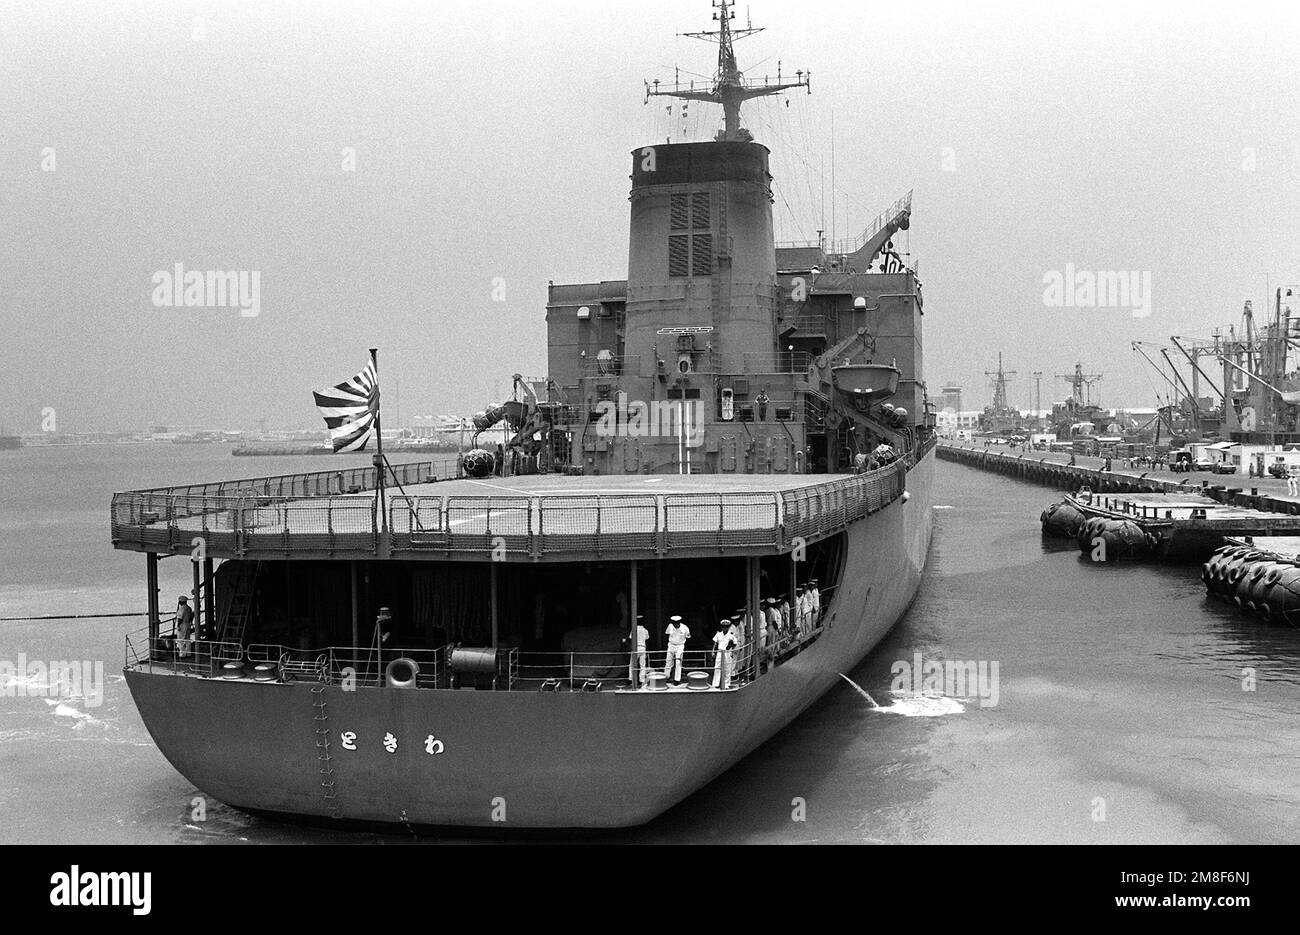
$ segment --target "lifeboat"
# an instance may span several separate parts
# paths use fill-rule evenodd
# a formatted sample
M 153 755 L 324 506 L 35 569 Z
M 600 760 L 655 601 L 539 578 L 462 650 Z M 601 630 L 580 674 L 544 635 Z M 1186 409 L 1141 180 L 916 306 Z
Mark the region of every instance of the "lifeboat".
M 832 371 L 835 388 L 842 395 L 858 403 L 875 404 L 896 395 L 902 373 L 895 367 L 876 364 L 846 364 L 833 367 Z

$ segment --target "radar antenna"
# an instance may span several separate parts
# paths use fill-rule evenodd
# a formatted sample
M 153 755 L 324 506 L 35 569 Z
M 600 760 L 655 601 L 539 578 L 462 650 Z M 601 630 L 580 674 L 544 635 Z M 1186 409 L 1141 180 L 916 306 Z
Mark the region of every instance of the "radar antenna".
M 792 88 L 804 87 L 811 94 L 811 71 L 797 70 L 795 79 L 783 78 L 779 62 L 775 81 L 766 76 L 762 79 L 746 79 L 737 66 L 732 41 L 763 31 L 751 25 L 734 30 L 729 23 L 734 17 L 734 0 L 712 0 L 713 18 L 720 25 L 716 31 L 690 32 L 682 35 L 716 43 L 719 47 L 717 71 L 710 86 L 704 82 L 699 88 L 693 80 L 684 87 L 678 77 L 671 88 L 663 87 L 658 79 L 645 82 L 645 103 L 656 95 L 721 104 L 724 112 L 724 128 L 718 136 L 719 140 L 738 141 L 753 138 L 740 124 L 740 108 L 744 101 L 757 97 L 773 95 Z
M 999 360 L 997 372 L 986 371 L 985 376 L 991 380 L 994 388 L 994 392 L 992 408 L 999 412 L 1009 409 L 1006 386 L 1017 373 L 1014 371 L 1008 372 L 1003 369 L 1002 353 L 999 351 Z
M 1103 374 L 1084 374 L 1081 363 L 1077 363 L 1073 373 L 1064 374 L 1058 373 L 1057 377 L 1062 379 L 1072 387 L 1072 398 L 1078 406 L 1091 405 L 1091 387 L 1102 379 Z

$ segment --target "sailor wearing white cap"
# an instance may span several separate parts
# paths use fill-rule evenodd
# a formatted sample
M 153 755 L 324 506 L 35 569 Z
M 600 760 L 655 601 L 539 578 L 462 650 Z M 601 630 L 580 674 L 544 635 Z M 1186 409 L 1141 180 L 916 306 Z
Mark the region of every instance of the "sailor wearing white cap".
M 812 602 L 810 590 L 806 587 L 800 587 L 798 594 L 798 601 L 800 629 L 806 636 L 812 629 Z
M 730 621 L 726 619 L 721 619 L 718 624 L 717 630 L 712 640 L 715 650 L 714 672 L 712 683 L 714 688 L 729 688 L 733 661 L 731 651 L 734 646 L 734 640 L 729 630 Z
M 665 669 L 665 678 L 675 683 L 681 683 L 682 658 L 686 643 L 690 636 L 690 630 L 682 621 L 682 617 L 674 614 L 670 619 L 670 623 L 665 632 L 668 642 Z

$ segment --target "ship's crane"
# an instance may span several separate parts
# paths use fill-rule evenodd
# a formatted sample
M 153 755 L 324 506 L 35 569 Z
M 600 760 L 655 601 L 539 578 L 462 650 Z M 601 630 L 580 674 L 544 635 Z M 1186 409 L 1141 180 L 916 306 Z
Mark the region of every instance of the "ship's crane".
M 718 135 L 718 140 L 737 141 L 752 139 L 748 131 L 740 127 L 740 107 L 747 99 L 773 95 L 789 89 L 803 87 L 811 94 L 811 71 L 797 70 L 794 79 L 782 76 L 779 62 L 775 81 L 766 76 L 762 79 L 746 79 L 738 67 L 733 46 L 733 41 L 763 31 L 747 24 L 745 28 L 733 29 L 730 22 L 734 17 L 734 0 L 713 0 L 713 19 L 720 25 L 716 31 L 689 32 L 682 35 L 715 43 L 719 46 L 717 71 L 710 85 L 704 84 L 697 88 L 693 80 L 684 88 L 678 76 L 672 88 L 662 87 L 658 79 L 645 82 L 645 102 L 655 95 L 720 104 L 724 112 L 724 129 Z

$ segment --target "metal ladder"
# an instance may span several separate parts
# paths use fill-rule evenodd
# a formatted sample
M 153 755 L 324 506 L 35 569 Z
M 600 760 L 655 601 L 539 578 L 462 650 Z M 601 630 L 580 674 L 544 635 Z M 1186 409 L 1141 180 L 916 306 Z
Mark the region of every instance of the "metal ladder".
M 314 738 L 318 761 L 318 769 L 321 779 L 320 783 L 323 797 L 331 817 L 338 818 L 338 806 L 330 745 L 328 719 L 324 695 L 325 685 L 315 685 L 311 690 L 313 710 Z
M 251 611 L 254 587 L 261 562 L 241 565 L 235 580 L 230 601 L 223 612 L 219 628 L 220 642 L 233 643 L 242 643 L 244 632 L 251 615 Z

